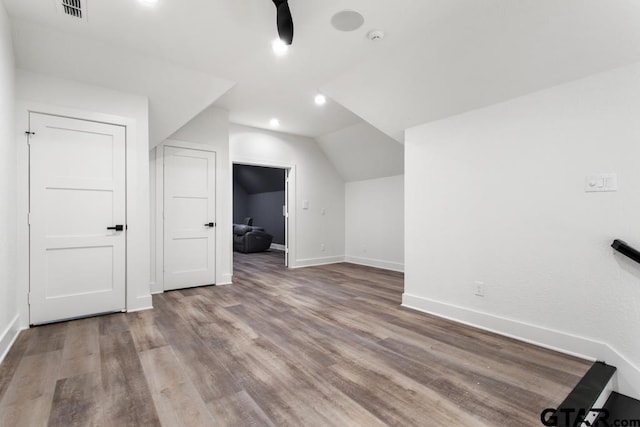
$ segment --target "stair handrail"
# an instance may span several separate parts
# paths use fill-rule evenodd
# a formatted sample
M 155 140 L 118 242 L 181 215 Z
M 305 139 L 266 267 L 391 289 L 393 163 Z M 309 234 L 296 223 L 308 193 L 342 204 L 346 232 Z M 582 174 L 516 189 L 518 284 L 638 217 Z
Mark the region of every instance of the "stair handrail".
M 618 239 L 615 239 L 612 244 L 611 247 L 622 254 L 639 263 L 640 263 L 640 252 L 623 241 Z

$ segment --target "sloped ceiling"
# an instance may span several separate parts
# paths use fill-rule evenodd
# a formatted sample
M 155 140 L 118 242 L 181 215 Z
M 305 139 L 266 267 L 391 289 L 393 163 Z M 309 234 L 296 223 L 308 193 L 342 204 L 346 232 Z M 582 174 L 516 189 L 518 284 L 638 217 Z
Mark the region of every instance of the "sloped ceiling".
M 247 194 L 253 194 L 280 191 L 285 191 L 285 170 L 276 168 L 264 167 L 258 166 L 233 164 L 233 178 L 235 182 L 243 187 Z
M 211 104 L 232 87 L 234 83 L 208 74 L 149 57 L 129 50 L 51 29 L 47 27 L 18 20 L 13 22 L 15 48 L 17 64 L 20 68 L 108 88 L 147 96 L 149 100 L 149 130 L 151 147 L 157 145 Z
M 402 143 L 404 129 L 502 101 L 602 71 L 640 61 L 640 2 L 633 0 L 357 0 L 289 1 L 296 25 L 295 41 L 287 57 L 274 57 L 269 44 L 275 36 L 275 9 L 271 0 L 159 0 L 155 7 L 146 7 L 137 0 L 87 0 L 89 19 L 84 23 L 72 23 L 58 13 L 55 0 L 4 0 L 13 22 L 18 66 L 34 71 L 148 96 L 150 101 L 151 145 L 157 144 L 212 103 L 229 111 L 231 122 L 267 129 L 270 117 L 279 117 L 282 131 L 316 138 L 347 180 L 364 179 L 398 172 L 401 149 L 377 135 L 366 123 Z M 331 15 L 348 7 L 363 14 L 366 24 L 352 33 L 339 32 L 330 26 Z M 312 98 L 320 90 L 332 99 L 323 108 L 313 105 Z M 382 29 L 387 36 L 377 43 L 367 39 L 366 33 L 373 29 Z
M 404 146 L 367 123 L 361 123 L 348 127 L 339 131 L 316 138 L 320 146 L 346 182 L 404 174 Z
M 629 0 L 517 0 L 467 1 L 468 7 L 427 25 L 409 26 L 401 33 L 390 34 L 379 44 L 384 44 L 384 51 L 357 64 L 350 70 L 323 85 L 321 89 L 335 100 L 398 141 L 403 141 L 403 131 L 407 128 L 499 102 L 602 71 L 640 61 L 640 2 Z

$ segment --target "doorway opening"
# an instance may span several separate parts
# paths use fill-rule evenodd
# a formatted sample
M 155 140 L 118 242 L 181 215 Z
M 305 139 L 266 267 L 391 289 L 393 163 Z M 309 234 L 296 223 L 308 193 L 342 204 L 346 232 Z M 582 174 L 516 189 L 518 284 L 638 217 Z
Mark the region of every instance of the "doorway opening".
M 292 168 L 262 165 L 233 163 L 233 251 L 247 254 L 258 254 L 269 252 L 279 251 L 283 253 L 285 266 L 289 266 L 289 207 L 289 179 Z

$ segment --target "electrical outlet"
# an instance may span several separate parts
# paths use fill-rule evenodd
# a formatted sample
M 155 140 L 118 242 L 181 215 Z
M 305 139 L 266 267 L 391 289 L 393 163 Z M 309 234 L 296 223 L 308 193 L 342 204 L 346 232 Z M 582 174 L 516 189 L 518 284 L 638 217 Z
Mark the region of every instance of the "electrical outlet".
M 484 297 L 485 296 L 484 287 L 484 282 L 478 281 L 476 281 L 475 284 L 475 295 L 480 297 Z
M 323 253 L 325 250 L 325 244 L 321 244 L 320 247 L 320 249 Z

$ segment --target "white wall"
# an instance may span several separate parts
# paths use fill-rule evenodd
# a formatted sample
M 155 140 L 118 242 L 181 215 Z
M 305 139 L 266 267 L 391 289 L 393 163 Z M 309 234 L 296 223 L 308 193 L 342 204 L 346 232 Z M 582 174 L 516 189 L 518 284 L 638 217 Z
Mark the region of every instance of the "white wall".
M 52 112 L 56 114 L 127 125 L 127 133 L 127 310 L 133 311 L 152 307 L 149 280 L 149 160 L 148 103 L 147 98 L 30 72 L 18 69 L 17 78 L 17 97 L 15 142 L 18 147 L 18 240 L 17 244 L 18 258 L 18 283 L 19 287 L 18 304 L 21 311 L 21 322 L 26 325 L 28 321 L 27 295 L 28 291 L 28 227 L 27 223 L 28 201 L 28 151 L 23 132 L 28 129 L 28 111 Z
M 150 57 L 143 51 L 134 51 L 82 35 L 59 31 L 50 27 L 14 18 L 12 22 L 17 63 L 19 68 L 124 92 L 145 95 L 149 100 L 149 132 L 150 146 L 157 145 L 230 89 L 234 83 L 211 74 Z M 92 22 L 92 27 L 99 26 L 96 17 L 96 21 Z M 98 6 L 89 13 L 98 13 Z M 78 30 L 71 25 L 68 31 Z
M 346 248 L 346 261 L 354 263 L 400 271 L 404 271 L 404 175 L 352 182 L 346 184 L 345 194 Z
M 232 162 L 260 164 L 278 166 L 294 166 L 296 185 L 295 193 L 296 205 L 288 207 L 290 211 L 294 208 L 295 220 L 295 242 L 289 242 L 289 246 L 295 245 L 295 259 L 290 260 L 291 266 L 295 267 L 344 261 L 345 245 L 345 227 L 344 214 L 345 210 L 344 182 L 336 170 L 314 140 L 309 138 L 237 125 L 230 125 L 230 150 Z M 304 200 L 308 201 L 309 209 L 303 209 Z
M 640 249 L 640 64 L 593 76 L 469 113 L 409 129 L 406 134 L 406 278 L 404 304 L 561 349 L 610 362 L 620 369 L 620 390 L 640 398 L 640 266 L 610 249 L 613 238 L 620 238 Z M 584 193 L 584 181 L 587 174 L 617 172 L 620 190 L 613 193 Z M 485 297 L 474 296 L 475 281 L 484 282 Z
M 0 263 L 0 362 L 16 335 L 18 326 L 18 311 L 16 305 L 16 288 L 15 283 L 17 278 L 15 245 L 17 224 L 16 219 L 16 150 L 13 137 L 14 133 L 15 67 L 9 20 L 3 5 L 0 1 L 0 198 Z
M 316 138 L 321 148 L 346 182 L 367 180 L 376 178 L 400 175 L 404 173 L 404 146 L 392 138 L 386 135 L 366 122 L 362 122 Z
M 150 155 L 151 167 L 151 187 L 155 190 L 151 195 L 151 206 L 156 208 L 152 209 L 151 228 L 155 234 L 152 238 L 152 255 L 154 268 L 151 279 L 152 292 L 162 292 L 164 287 L 163 280 L 163 260 L 162 256 L 163 232 L 162 216 L 163 202 L 162 184 L 163 180 L 162 167 L 162 155 L 165 145 L 181 146 L 187 148 L 203 148 L 216 151 L 216 284 L 230 284 L 232 277 L 232 211 L 231 164 L 229 160 L 229 144 L 228 111 L 210 106 L 198 115 L 152 151 Z

